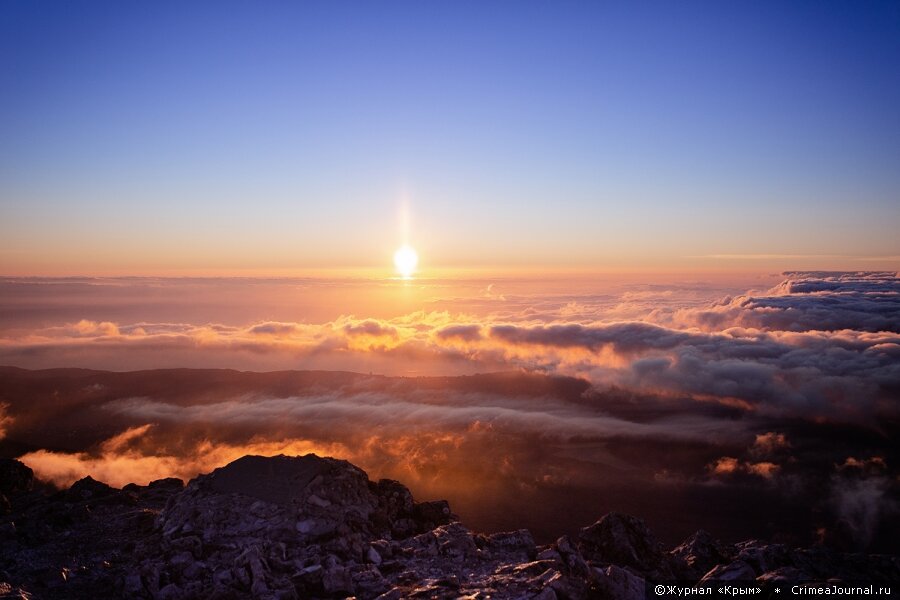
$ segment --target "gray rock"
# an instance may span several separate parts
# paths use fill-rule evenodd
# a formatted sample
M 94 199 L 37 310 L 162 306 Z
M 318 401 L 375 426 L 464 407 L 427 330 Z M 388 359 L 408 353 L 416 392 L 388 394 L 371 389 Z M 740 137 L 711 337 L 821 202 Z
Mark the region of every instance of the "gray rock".
M 72 501 L 96 499 L 113 495 L 117 492 L 107 484 L 95 480 L 89 476 L 75 482 L 66 493 L 67 498 Z
M 531 600 L 558 600 L 558 597 L 553 589 L 549 587 L 545 587 L 539 592 L 531 597 Z
M 643 521 L 632 516 L 618 513 L 609 513 L 592 525 L 581 530 L 578 537 L 578 547 L 585 559 L 599 563 L 630 567 L 638 572 L 656 579 L 673 579 L 673 575 L 668 556 L 664 554 L 661 545 Z
M 354 587 L 353 580 L 351 576 L 350 570 L 342 566 L 335 566 L 324 570 L 322 578 L 322 583 L 324 591 L 329 594 L 345 594 L 349 595 L 353 593 Z
M 763 574 L 757 577 L 757 581 L 765 583 L 786 582 L 797 582 L 808 581 L 814 579 L 809 573 L 806 573 L 794 567 L 782 567 Z
M 184 596 L 183 590 L 176 584 L 172 583 L 160 589 L 158 593 L 154 595 L 154 600 L 182 600 Z
M 669 553 L 674 558 L 674 566 L 680 579 L 684 581 L 696 581 L 715 566 L 729 562 L 734 558 L 734 549 L 724 545 L 707 532 L 702 529 L 693 534 Z
M 606 597 L 618 600 L 645 600 L 646 596 L 646 583 L 644 579 L 623 568 L 613 565 L 609 565 L 606 569 L 599 572 L 598 583 L 599 589 L 604 593 Z
M 751 566 L 757 575 L 782 567 L 791 565 L 791 552 L 787 546 L 780 544 L 765 544 L 755 540 L 744 542 L 736 546 L 738 553 L 736 558 L 745 562 Z
M 747 563 L 741 560 L 737 560 L 727 565 L 719 565 L 713 568 L 701 578 L 700 582 L 721 582 L 744 581 L 752 581 L 756 579 L 757 575 L 753 568 Z
M 122 491 L 86 478 L 64 493 L 27 492 L 28 503 L 14 500 L 1 525 L 12 529 L 0 537 L 0 556 L 4 556 L 4 575 L 23 587 L 7 586 L 15 598 L 33 585 L 49 591 L 46 598 L 176 598 L 322 600 L 354 596 L 360 600 L 415 598 L 469 598 L 565 600 L 642 597 L 644 579 L 678 571 L 711 581 L 780 581 L 797 576 L 836 577 L 846 581 L 900 579 L 900 561 L 897 557 L 843 554 L 822 548 L 798 549 L 755 541 L 725 547 L 701 531 L 667 554 L 643 523 L 633 517 L 613 514 L 582 530 L 575 541 L 564 535 L 553 544 L 537 549 L 528 530 L 489 534 L 476 534 L 457 521 L 445 502 L 416 503 L 408 489 L 393 480 L 369 481 L 365 473 L 347 462 L 309 455 L 305 457 L 247 457 L 187 483 L 167 479 Z M 78 547 L 77 563 L 70 549 Z
M 492 551 L 499 552 L 507 552 L 520 553 L 525 561 L 535 558 L 536 554 L 535 542 L 530 532 L 526 529 L 521 529 L 516 531 L 496 533 L 487 537 L 487 545 Z

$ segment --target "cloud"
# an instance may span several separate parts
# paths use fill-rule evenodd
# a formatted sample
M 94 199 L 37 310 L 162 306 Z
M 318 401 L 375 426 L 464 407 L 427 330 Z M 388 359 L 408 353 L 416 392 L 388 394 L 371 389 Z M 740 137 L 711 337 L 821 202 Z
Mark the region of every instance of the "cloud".
M 287 336 L 294 335 L 302 331 L 302 327 L 295 323 L 269 322 L 265 322 L 249 327 L 248 331 L 253 334 L 279 336 Z
M 731 457 L 721 457 L 714 463 L 708 466 L 711 472 L 718 475 L 725 474 L 730 474 L 738 472 L 741 468 L 741 463 L 737 458 Z
M 298 368 L 339 369 L 392 374 L 465 373 L 513 368 L 584 377 L 599 388 L 617 386 L 649 393 L 690 396 L 701 402 L 717 402 L 767 414 L 870 422 L 892 411 L 890 399 L 900 391 L 900 336 L 895 325 L 900 317 L 900 284 L 895 274 L 877 273 L 790 273 L 785 281 L 763 294 L 727 298 L 708 307 L 670 308 L 647 312 L 643 320 L 607 321 L 610 302 L 591 303 L 564 298 L 543 307 L 509 295 L 503 305 L 517 305 L 517 311 L 477 316 L 440 311 L 411 313 L 388 319 L 343 317 L 321 324 L 264 321 L 241 327 L 223 324 L 152 323 L 118 324 L 107 321 L 86 321 L 34 330 L 0 339 L 0 362 L 37 366 L 55 360 L 83 366 L 220 366 L 264 370 Z M 675 294 L 671 289 L 626 290 L 619 298 L 667 298 Z
M 66 488 L 81 478 L 89 476 L 117 487 L 132 483 L 143 485 L 155 480 L 168 477 L 177 477 L 186 481 L 200 473 L 204 473 L 248 454 L 273 456 L 278 454 L 301 455 L 312 452 L 322 455 L 341 455 L 340 449 L 328 444 L 315 444 L 308 441 L 295 439 L 255 441 L 240 445 L 231 445 L 203 440 L 188 448 L 180 448 L 177 453 L 156 452 L 148 454 L 144 447 L 148 440 L 148 432 L 152 426 L 148 424 L 130 429 L 102 443 L 100 453 L 78 452 L 71 453 L 40 450 L 21 455 L 19 459 L 33 469 L 38 478 Z
M 872 473 L 879 474 L 884 473 L 887 469 L 887 464 L 885 458 L 880 456 L 875 456 L 865 459 L 861 459 L 851 456 L 846 458 L 844 462 L 838 466 L 838 471 L 850 472 L 854 471 L 860 473 Z
M 874 477 L 849 479 L 835 477 L 833 484 L 831 502 L 842 524 L 846 527 L 855 539 L 859 548 L 867 547 L 875 534 L 879 524 L 886 515 L 896 512 L 897 507 L 895 502 L 886 498 L 890 487 L 889 482 L 886 477 Z
M 367 319 L 362 321 L 346 323 L 343 327 L 343 332 L 350 336 L 363 336 L 397 338 L 399 333 L 395 327 L 382 323 L 374 319 Z
M 743 473 L 749 474 L 770 480 L 780 471 L 780 466 L 774 463 L 766 461 L 760 462 L 748 462 L 742 461 L 734 457 L 721 457 L 707 467 L 711 474 L 715 476 L 732 476 Z
M 854 332 L 793 334 L 738 330 L 711 333 L 675 330 L 651 324 L 635 322 L 591 325 L 574 324 L 526 327 L 515 325 L 499 325 L 491 327 L 490 338 L 503 344 L 510 360 L 520 364 L 585 375 L 599 384 L 615 384 L 649 391 L 691 394 L 726 401 L 737 399 L 757 409 L 775 413 L 858 419 L 870 418 L 876 403 L 889 397 L 900 378 L 900 366 L 892 350 L 898 336 L 891 334 L 868 336 Z
M 473 342 L 482 340 L 481 325 L 475 324 L 462 324 L 458 325 L 452 325 L 438 329 L 435 333 L 436 338 L 443 341 L 456 339 L 466 342 Z
M 222 367 L 259 373 L 185 370 L 149 373 L 56 372 L 27 375 L 0 367 L 0 447 L 9 455 L 22 454 L 41 476 L 63 485 L 87 474 L 118 484 L 174 475 L 186 478 L 245 453 L 322 452 L 353 460 L 377 475 L 403 479 L 427 497 L 450 496 L 473 519 L 496 524 L 513 515 L 526 496 L 537 528 L 564 518 L 572 528 L 594 519 L 600 507 L 626 509 L 638 500 L 665 531 L 673 504 L 681 498 L 680 510 L 697 511 L 691 502 L 726 502 L 766 523 L 780 501 L 792 515 L 809 508 L 849 525 L 859 540 L 889 539 L 883 529 L 897 490 L 895 437 L 900 416 L 900 281 L 895 273 L 789 273 L 778 284 L 756 282 L 766 290 L 698 282 L 675 285 L 605 285 L 569 281 L 563 291 L 534 292 L 532 283 L 476 281 L 461 290 L 441 281 L 440 294 L 420 303 L 430 309 L 398 314 L 367 306 L 317 319 L 298 303 L 311 296 L 350 297 L 359 285 L 326 281 L 265 282 L 121 280 L 36 284 L 3 282 L 5 314 L 0 314 L 0 363 L 34 368 L 75 366 L 124 371 L 149 368 Z M 181 287 L 190 292 L 159 307 L 151 299 Z M 589 493 L 592 514 L 580 514 L 572 499 Z M 787 526 L 811 531 L 818 525 L 813 517 Z M 244 304 L 237 317 L 217 305 Z M 38 317 L 20 308 L 34 304 L 43 297 Z M 485 496 L 504 506 L 485 507 Z M 355 375 L 336 371 L 402 376 Z
M 749 473 L 768 479 L 772 478 L 780 471 L 780 466 L 771 462 L 764 461 L 766 462 L 750 463 L 746 463 L 745 467 Z
M 632 388 L 598 388 L 582 380 L 521 372 L 453 377 L 392 377 L 332 372 L 253 372 L 184 370 L 119 373 L 72 370 L 41 372 L 0 369 L 0 389 L 18 390 L 9 407 L 8 449 L 34 443 L 36 430 L 43 449 L 16 453 L 42 477 L 63 486 L 88 474 L 118 485 L 174 475 L 186 479 L 247 453 L 265 454 L 317 452 L 351 460 L 375 477 L 389 477 L 406 482 L 420 499 L 449 498 L 470 525 L 487 529 L 527 525 L 545 539 L 554 539 L 562 529 L 581 526 L 605 511 L 640 506 L 640 513 L 673 544 L 701 525 L 733 540 L 755 534 L 758 523 L 777 522 L 779 528 L 801 533 L 815 530 L 813 518 L 797 520 L 797 510 L 827 501 L 823 515 L 839 518 L 832 497 L 832 476 L 848 477 L 865 461 L 871 474 L 889 478 L 895 452 L 889 438 L 860 426 L 799 420 L 775 420 L 738 407 L 682 396 L 642 393 Z M 728 505 L 743 516 L 741 520 L 712 522 L 705 505 Z M 753 454 L 760 447 L 781 448 L 781 435 L 791 446 L 766 456 Z M 883 457 L 885 468 L 877 467 L 875 457 Z M 887 497 L 895 492 L 888 480 Z M 672 521 L 673 509 L 683 517 Z M 45 394 L 50 385 L 57 395 Z
M 347 423 L 345 436 L 355 435 L 358 428 L 375 428 L 386 435 L 430 429 L 465 431 L 474 423 L 515 434 L 530 434 L 563 440 L 578 437 L 597 440 L 617 438 L 700 440 L 721 439 L 736 429 L 699 415 L 686 416 L 670 415 L 653 421 L 635 422 L 610 416 L 591 407 L 542 396 L 524 397 L 517 395 L 449 392 L 439 389 L 429 392 L 422 391 L 406 392 L 399 391 L 332 394 L 279 398 L 255 398 L 250 401 L 232 400 L 185 407 L 143 398 L 122 399 L 105 405 L 105 409 L 115 414 L 153 422 L 208 423 L 217 426 L 263 427 L 275 421 L 292 433 L 315 437 L 320 436 L 335 423 Z
M 845 330 L 900 333 L 900 279 L 895 272 L 831 273 L 813 273 L 791 272 L 786 280 L 762 295 L 744 295 L 725 299 L 707 308 L 690 308 L 671 311 L 661 310 L 651 317 L 660 322 L 672 325 L 697 327 L 708 331 L 734 327 L 752 328 L 770 331 L 836 331 Z
M 784 434 L 771 431 L 756 435 L 753 445 L 750 450 L 754 454 L 760 456 L 769 456 L 783 450 L 790 448 L 790 444 Z

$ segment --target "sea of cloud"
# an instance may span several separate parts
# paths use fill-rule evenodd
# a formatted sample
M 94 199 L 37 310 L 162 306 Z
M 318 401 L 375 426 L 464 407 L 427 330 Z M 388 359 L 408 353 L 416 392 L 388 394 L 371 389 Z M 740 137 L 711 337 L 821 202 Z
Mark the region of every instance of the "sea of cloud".
M 884 549 L 896 543 L 898 488 L 896 436 L 900 395 L 900 279 L 895 272 L 790 273 L 760 291 L 716 295 L 724 286 L 628 286 L 609 293 L 529 293 L 492 283 L 457 296 L 437 289 L 415 311 L 378 317 L 343 315 L 321 321 L 258 318 L 246 321 L 75 319 L 53 322 L 73 309 L 41 307 L 50 317 L 23 324 L 7 318 L 0 340 L 0 364 L 31 368 L 80 367 L 120 370 L 174 367 L 230 367 L 250 371 L 318 369 L 360 372 L 294 375 L 200 371 L 120 373 L 4 371 L 0 399 L 0 442 L 47 478 L 63 486 L 88 473 L 116 484 L 173 475 L 188 478 L 242 455 L 318 452 L 350 459 L 377 475 L 402 479 L 420 495 L 448 497 L 477 527 L 500 528 L 521 520 L 546 537 L 585 523 L 609 508 L 641 514 L 672 538 L 703 526 L 731 536 L 782 535 Z M 15 299 L 21 286 L 55 285 L 47 282 L 8 280 L 0 284 Z M 142 282 L 115 281 L 116 292 L 129 297 Z M 105 289 L 91 289 L 84 298 L 103 299 Z

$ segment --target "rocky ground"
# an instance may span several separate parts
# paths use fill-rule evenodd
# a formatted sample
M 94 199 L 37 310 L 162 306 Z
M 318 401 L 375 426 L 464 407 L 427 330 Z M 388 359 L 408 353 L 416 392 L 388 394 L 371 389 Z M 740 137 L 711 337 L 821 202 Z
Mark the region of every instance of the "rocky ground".
M 639 518 L 610 513 L 572 537 L 564 536 L 547 546 L 537 546 L 527 529 L 487 535 L 470 531 L 459 522 L 446 502 L 415 502 L 408 489 L 394 480 L 370 481 L 365 472 L 345 461 L 309 455 L 300 457 L 247 456 L 187 483 L 172 478 L 118 489 L 86 477 L 65 491 L 53 491 L 34 480 L 31 470 L 15 460 L 0 460 L 0 596 L 13 598 L 272 599 L 349 598 L 393 600 L 404 598 L 531 598 L 535 599 L 644 598 L 647 582 L 768 581 L 830 580 L 860 582 L 900 580 L 900 557 L 838 553 L 821 547 L 801 549 L 755 541 L 724 545 L 702 530 L 667 552 Z

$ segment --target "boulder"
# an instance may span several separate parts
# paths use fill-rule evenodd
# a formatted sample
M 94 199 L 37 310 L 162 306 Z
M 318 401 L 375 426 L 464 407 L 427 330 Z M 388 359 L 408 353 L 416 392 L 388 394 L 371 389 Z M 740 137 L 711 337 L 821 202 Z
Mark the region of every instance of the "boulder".
M 92 500 L 107 497 L 116 494 L 118 491 L 105 483 L 95 480 L 91 477 L 87 476 L 75 482 L 66 492 L 66 498 L 71 501 L 75 501 Z
M 717 540 L 710 534 L 703 530 L 698 530 L 669 553 L 674 559 L 674 568 L 679 579 L 685 581 L 696 581 L 715 566 L 729 562 L 734 556 L 734 549 L 723 544 Z
M 286 505 L 294 501 L 301 501 L 301 496 L 316 477 L 336 467 L 336 463 L 341 462 L 350 470 L 359 470 L 346 463 L 309 454 L 304 456 L 292 457 L 281 455 L 273 457 L 245 456 L 194 480 L 202 483 L 212 491 L 222 494 L 239 494 L 279 505 Z
M 526 528 L 509 532 L 502 532 L 489 535 L 486 540 L 485 545 L 491 552 L 500 553 L 517 553 L 523 561 L 533 560 L 536 556 L 536 551 L 534 539 L 531 533 Z
M 429 530 L 441 525 L 445 525 L 457 519 L 456 515 L 451 512 L 449 504 L 445 499 L 438 501 L 424 502 L 415 504 L 413 512 L 414 518 L 418 525 L 425 530 Z
M 646 583 L 644 579 L 623 568 L 611 565 L 598 572 L 598 587 L 606 598 L 612 598 L 618 600 L 646 600 Z
M 178 478 L 170 477 L 152 481 L 148 484 L 147 488 L 151 490 L 160 491 L 171 491 L 169 492 L 180 491 L 184 486 L 184 481 Z
M 608 513 L 591 526 L 582 529 L 578 536 L 578 549 L 586 560 L 606 565 L 611 564 L 632 568 L 637 572 L 655 579 L 672 579 L 674 575 L 671 568 L 669 557 L 664 553 L 661 545 L 643 521 L 635 517 L 618 513 Z

